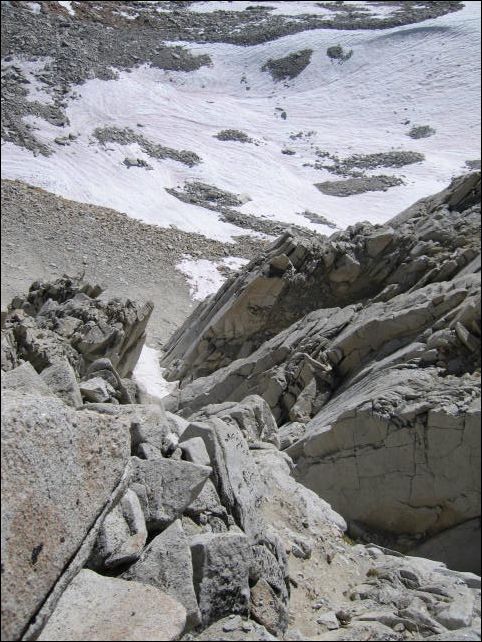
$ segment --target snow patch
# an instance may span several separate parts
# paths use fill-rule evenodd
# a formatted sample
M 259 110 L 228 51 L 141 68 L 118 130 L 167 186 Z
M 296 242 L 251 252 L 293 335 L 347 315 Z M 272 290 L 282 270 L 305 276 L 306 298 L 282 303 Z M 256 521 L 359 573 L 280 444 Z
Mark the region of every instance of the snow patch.
M 324 216 L 342 229 L 361 220 L 382 224 L 418 199 L 444 189 L 454 175 L 466 171 L 465 160 L 480 157 L 480 3 L 467 3 L 463 10 L 415 25 L 376 31 L 312 30 L 286 36 L 274 41 L 248 47 L 215 43 L 170 43 L 185 45 L 195 54 L 208 54 L 214 63 L 192 72 L 166 71 L 145 66 L 119 73 L 118 80 L 90 80 L 75 88 L 80 98 L 67 98 L 70 127 L 58 128 L 36 119 L 37 135 L 55 151 L 50 157 L 38 156 L 9 142 L 3 148 L 2 173 L 5 178 L 20 179 L 64 197 L 114 209 L 150 224 L 175 227 L 229 243 L 235 236 L 247 233 L 246 229 L 221 221 L 219 214 L 192 203 L 183 203 L 165 191 L 197 180 L 237 194 L 247 194 L 252 199 L 239 207 L 240 212 L 326 233 L 331 231 L 299 214 L 305 210 Z M 366 174 L 391 174 L 406 182 L 385 192 L 370 192 L 344 198 L 322 194 L 314 184 L 342 179 L 338 176 L 312 167 L 318 149 L 342 157 L 393 150 L 420 151 L 427 157 L 423 162 L 399 168 L 383 168 Z M 138 146 L 101 145 L 91 136 L 95 127 L 130 127 L 152 142 L 197 153 L 203 161 L 192 168 L 170 159 L 158 160 L 141 155 Z M 297 78 L 277 84 L 261 67 L 270 58 L 278 59 L 306 47 L 313 50 L 311 63 Z M 215 136 L 222 129 L 240 129 L 259 144 L 219 141 Z M 327 47 L 340 44 L 354 55 L 342 65 L 326 56 Z M 429 138 L 414 140 L 407 135 L 412 125 L 430 125 L 437 133 Z M 123 165 L 124 157 L 135 154 L 152 165 L 152 171 Z M 68 146 L 57 146 L 52 140 L 71 132 L 80 136 Z M 303 3 L 291 2 L 281 4 L 302 9 Z M 280 153 L 287 148 L 295 152 L 293 156 Z
M 66 9 L 70 15 L 75 16 L 75 11 L 72 6 L 72 1 L 70 0 L 58 0 L 58 3 Z
M 218 269 L 218 267 L 227 267 L 233 270 L 238 270 L 244 265 L 248 263 L 248 260 L 238 257 L 227 257 L 219 261 L 212 261 L 205 259 L 194 259 L 186 254 L 184 259 L 175 267 L 186 276 L 189 284 L 191 297 L 194 301 L 202 301 L 218 291 L 227 278 Z
M 133 378 L 143 392 L 150 395 L 155 398 L 160 399 L 165 397 L 175 390 L 177 386 L 177 382 L 170 382 L 166 381 L 163 375 L 165 369 L 160 367 L 159 363 L 160 353 L 158 350 L 147 346 L 143 346 L 138 362 L 133 372 Z
M 25 4 L 31 12 L 35 14 L 39 14 L 41 11 L 41 5 L 37 2 L 26 2 Z

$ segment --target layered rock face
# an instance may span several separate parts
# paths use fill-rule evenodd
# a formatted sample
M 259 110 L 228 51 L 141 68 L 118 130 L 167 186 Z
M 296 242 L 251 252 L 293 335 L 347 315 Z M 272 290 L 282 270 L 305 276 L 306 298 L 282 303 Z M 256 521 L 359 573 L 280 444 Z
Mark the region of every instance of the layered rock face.
M 430 553 L 429 538 L 480 518 L 480 172 L 457 178 L 448 189 L 411 207 L 383 227 L 361 224 L 323 240 L 307 243 L 287 235 L 274 244 L 268 254 L 245 268 L 242 274 L 199 308 L 172 341 L 164 361 L 172 378 L 181 377 L 180 391 L 167 402 L 168 407 L 189 416 L 206 405 L 240 401 L 248 395 L 259 395 L 267 402 L 277 422 L 280 444 L 296 462 L 296 478 L 330 502 L 349 522 L 354 533 L 366 529 L 383 533 L 391 544 L 414 549 L 423 539 L 425 555 Z M 480 557 L 468 560 L 458 537 L 448 538 L 441 557 L 465 569 L 480 569 Z M 463 531 L 474 548 L 481 531 L 474 526 Z
M 480 178 L 469 174 L 438 196 L 418 204 L 384 228 L 362 225 L 327 239 L 308 243 L 288 235 L 197 311 L 175 338 L 166 358 L 172 378 L 182 373 L 180 389 L 164 400 L 144 401 L 130 377 L 141 348 L 151 305 L 102 298 L 98 288 L 66 277 L 53 283 L 34 283 L 27 297 L 14 300 L 2 322 L 2 500 L 2 640 L 53 640 L 407 640 L 480 639 L 480 580 L 475 552 L 480 525 L 478 462 L 480 458 L 480 307 L 480 284 L 476 257 Z M 255 292 L 268 292 L 269 306 L 253 304 Z M 296 282 L 306 287 L 296 301 Z
M 246 357 L 268 340 L 310 312 L 324 308 L 342 307 L 372 299 L 384 301 L 432 282 L 448 281 L 479 256 L 480 172 L 456 179 L 451 186 L 436 196 L 419 202 L 384 227 L 361 223 L 321 241 L 318 237 L 311 242 L 286 233 L 263 255 L 246 266 L 238 277 L 227 282 L 214 297 L 203 302 L 172 338 L 166 349 L 164 365 L 168 366 L 170 378 L 183 380 L 207 375 L 237 359 Z

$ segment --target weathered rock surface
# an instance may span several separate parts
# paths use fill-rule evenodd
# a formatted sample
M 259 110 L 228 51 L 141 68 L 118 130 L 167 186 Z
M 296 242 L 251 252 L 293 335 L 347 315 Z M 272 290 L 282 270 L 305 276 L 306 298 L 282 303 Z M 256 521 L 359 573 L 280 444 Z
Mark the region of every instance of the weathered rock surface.
M 55 396 L 51 388 L 35 370 L 29 362 L 25 362 L 9 371 L 1 373 L 1 389 L 16 390 L 23 393 L 34 395 L 51 397 Z
M 138 497 L 132 490 L 128 489 L 117 505 L 106 515 L 96 541 L 89 565 L 93 568 L 111 568 L 136 561 L 139 557 L 146 542 L 147 536 L 147 530 L 143 513 Z
M 56 398 L 29 395 L 19 391 L 3 390 L 2 398 L 2 639 L 18 639 L 47 596 L 69 561 L 76 552 L 120 480 L 129 458 L 129 428 L 124 422 L 110 420 L 95 413 L 75 411 Z
M 82 570 L 72 582 L 62 596 L 55 611 L 38 639 L 45 640 L 137 640 L 165 641 L 178 639 L 184 628 L 186 616 L 183 606 L 173 598 L 153 587 L 120 579 L 103 577 L 89 570 Z
M 67 404 L 75 408 L 82 406 L 82 395 L 74 371 L 69 363 L 65 360 L 57 363 L 43 370 L 41 376 L 44 381 L 51 390 Z
M 247 266 L 237 279 L 225 285 L 214 298 L 204 303 L 173 338 L 164 361 L 172 376 L 181 377 L 181 388 L 166 401 L 168 408 L 196 421 L 217 417 L 243 425 L 246 411 L 228 418 L 235 405 L 260 396 L 268 404 L 279 428 L 279 442 L 295 460 L 297 478 L 333 505 L 359 533 L 360 527 L 393 536 L 390 543 L 407 551 L 432 538 L 480 516 L 480 357 L 481 337 L 479 232 L 480 226 L 480 172 L 457 178 L 445 191 L 415 204 L 382 228 L 362 224 L 312 244 L 285 234 L 265 256 Z M 458 568 L 467 569 L 466 551 L 475 549 L 479 536 L 477 529 L 465 529 L 466 547 L 453 543 L 443 556 Z M 474 557 L 473 571 L 481 568 Z
M 183 378 L 179 390 L 165 401 L 169 411 L 140 394 L 127 376 L 143 338 L 145 318 L 136 304 L 103 301 L 96 289 L 66 278 L 52 284 L 34 284 L 27 298 L 15 301 L 2 329 L 2 391 L 9 402 L 5 432 L 9 502 L 2 553 L 7 561 L 5 639 L 170 639 L 401 640 L 480 638 L 480 581 L 476 551 L 480 536 L 480 260 L 476 257 L 480 178 L 474 173 L 454 182 L 448 190 L 417 204 L 383 227 L 362 224 L 324 240 L 311 242 L 288 235 L 201 308 L 174 339 L 165 361 Z M 405 550 L 438 560 L 404 556 Z
M 236 615 L 232 615 L 219 620 L 205 629 L 202 633 L 190 639 L 202 641 L 221 640 L 244 641 L 263 641 L 261 642 L 275 641 L 278 639 L 272 635 L 262 626 L 255 622 Z
M 456 568 L 462 571 L 473 571 L 481 574 L 481 524 L 480 517 L 469 520 L 442 532 L 417 545 L 411 550 L 409 554 L 442 561 L 450 568 Z
M 216 534 L 212 533 L 197 536 L 192 538 L 190 543 L 194 570 L 194 583 L 203 624 L 206 625 L 230 613 L 248 614 L 249 608 L 249 569 L 251 562 L 251 551 L 248 538 L 244 534 L 228 533 Z
M 184 511 L 198 496 L 212 471 L 210 467 L 198 465 L 188 462 L 162 458 L 149 460 L 142 460 L 133 456 L 132 489 L 137 493 L 143 509 L 146 521 L 149 530 L 158 530 L 164 528 L 181 516 Z
M 383 300 L 422 285 L 451 278 L 466 267 L 480 252 L 479 230 L 480 202 L 480 171 L 456 179 L 450 187 L 437 195 L 414 205 L 384 227 L 361 223 L 325 239 L 308 242 L 287 233 L 275 242 L 265 255 L 247 265 L 236 279 L 228 281 L 214 297 L 204 301 L 171 339 L 164 362 L 172 379 L 192 379 L 209 374 L 238 358 L 246 357 L 267 340 L 310 312 L 323 308 L 342 307 L 379 296 Z
M 10 369 L 18 359 L 29 360 L 38 372 L 63 360 L 67 360 L 78 375 L 82 375 L 90 364 L 100 358 L 107 357 L 122 377 L 130 375 L 137 361 L 145 339 L 145 329 L 153 307 L 151 302 L 141 306 L 129 300 L 123 301 L 119 299 L 107 301 L 100 297 L 101 288 L 84 283 L 80 279 L 64 277 L 51 283 L 34 282 L 26 298 L 18 297 L 10 304 L 4 326 L 9 332 L 9 341 L 14 344 L 10 352 L 5 348 L 2 369 Z
M 187 626 L 196 627 L 201 620 L 193 584 L 193 570 L 190 547 L 180 521 L 176 521 L 160 534 L 156 536 L 143 552 L 141 558 L 124 573 L 122 578 L 157 587 L 180 602 L 186 610 L 187 616 Z
M 263 539 L 265 526 L 258 511 L 262 495 L 259 473 L 249 454 L 248 445 L 237 425 L 230 425 L 217 418 L 214 418 L 202 423 L 191 423 L 181 437 L 181 443 L 194 437 L 202 437 L 209 455 L 213 469 L 213 477 L 222 503 L 234 517 L 238 525 L 255 541 Z
M 433 534 L 480 515 L 479 457 L 480 453 L 480 416 L 479 379 L 472 377 L 441 377 L 436 368 L 414 369 L 392 367 L 355 383 L 325 406 L 308 425 L 306 436 L 288 450 L 297 460 L 296 476 L 300 481 L 323 497 L 348 519 L 362 522 L 372 528 L 397 533 L 422 533 Z
M 256 395 L 245 397 L 240 403 L 230 402 L 206 406 L 199 412 L 190 417 L 190 421 L 202 421 L 207 418 L 212 417 L 217 417 L 227 422 L 238 426 L 246 440 L 250 443 L 261 441 L 272 443 L 279 448 L 278 428 L 268 405 L 264 399 Z

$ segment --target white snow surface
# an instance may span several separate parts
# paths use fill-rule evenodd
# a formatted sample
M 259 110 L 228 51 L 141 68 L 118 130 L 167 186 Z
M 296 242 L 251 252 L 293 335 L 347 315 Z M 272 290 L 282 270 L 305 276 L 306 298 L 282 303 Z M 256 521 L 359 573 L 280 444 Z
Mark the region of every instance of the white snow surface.
M 133 372 L 133 378 L 140 387 L 142 391 L 157 399 L 161 399 L 171 393 L 177 386 L 177 382 L 169 382 L 165 380 L 163 374 L 165 370 L 159 366 L 160 351 L 144 345 L 141 352 L 138 362 Z
M 219 261 L 212 261 L 204 259 L 194 259 L 186 254 L 182 261 L 177 264 L 176 268 L 186 276 L 190 289 L 191 298 L 195 301 L 202 301 L 213 294 L 217 292 L 227 278 L 218 269 L 218 267 L 225 266 L 233 270 L 237 270 L 249 262 L 246 259 L 238 257 L 227 257 Z
M 51 146 L 54 153 L 46 158 L 10 143 L 3 143 L 2 174 L 4 178 L 20 179 L 70 199 L 110 207 L 151 224 L 176 227 L 227 242 L 247 231 L 219 220 L 218 213 L 180 201 L 164 190 L 195 179 L 250 198 L 238 211 L 307 227 L 330 235 L 331 229 L 300 216 L 305 209 L 324 216 L 342 228 L 362 220 L 383 223 L 418 199 L 443 189 L 454 175 L 466 170 L 465 160 L 480 158 L 480 3 L 468 2 L 463 10 L 414 25 L 390 29 L 349 31 L 321 29 L 294 34 L 267 43 L 248 47 L 223 44 L 184 44 L 195 54 L 209 53 L 213 64 L 192 72 L 173 72 L 142 66 L 109 81 L 94 79 L 74 88 L 79 97 L 67 97 L 70 125 L 60 129 L 38 118 L 29 119 L 38 129 L 36 135 Z M 380 168 L 370 173 L 401 176 L 406 183 L 382 192 L 372 192 L 344 198 L 322 194 L 313 184 L 341 179 L 335 175 L 303 165 L 316 161 L 315 148 L 344 156 L 401 149 L 422 152 L 427 160 L 398 169 Z M 92 135 L 94 128 L 106 126 L 129 127 L 152 141 L 174 148 L 195 151 L 203 162 L 191 168 L 173 160 L 150 159 L 137 145 L 108 144 L 104 149 Z M 307 47 L 314 50 L 310 65 L 296 78 L 288 82 L 276 82 L 260 68 L 269 58 L 279 58 Z M 222 142 L 213 136 L 227 128 L 245 131 L 256 143 Z M 343 65 L 328 58 L 326 48 L 338 44 L 354 53 Z M 430 125 L 437 133 L 429 138 L 414 140 L 407 135 L 412 125 Z M 150 171 L 121 164 L 127 155 L 144 159 L 154 168 Z M 294 13 L 306 13 L 306 2 L 275 3 Z M 52 140 L 69 132 L 79 136 L 71 145 L 60 147 Z M 280 154 L 287 147 L 297 152 L 293 155 Z M 289 136 L 304 131 L 304 136 L 294 140 Z M 212 3 L 228 7 L 233 3 Z

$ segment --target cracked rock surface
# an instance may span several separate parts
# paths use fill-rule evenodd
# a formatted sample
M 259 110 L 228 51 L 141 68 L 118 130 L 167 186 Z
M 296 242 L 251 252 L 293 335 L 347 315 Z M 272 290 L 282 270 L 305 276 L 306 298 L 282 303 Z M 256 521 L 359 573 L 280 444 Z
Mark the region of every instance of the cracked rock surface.
M 106 297 L 97 286 L 66 276 L 51 282 L 34 282 L 26 296 L 16 296 L 2 317 L 2 486 L 7 508 L 2 513 L 2 639 L 49 640 L 419 640 L 480 639 L 480 558 L 475 557 L 480 537 L 480 269 L 479 250 L 480 174 L 474 173 L 457 180 L 444 192 L 415 204 L 384 227 L 361 224 L 316 242 L 287 233 L 203 304 L 172 339 L 163 362 L 180 385 L 168 398 L 145 398 L 131 379 L 153 305 Z

